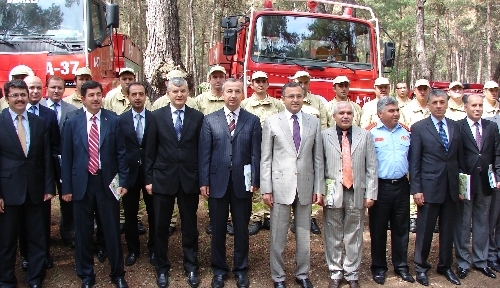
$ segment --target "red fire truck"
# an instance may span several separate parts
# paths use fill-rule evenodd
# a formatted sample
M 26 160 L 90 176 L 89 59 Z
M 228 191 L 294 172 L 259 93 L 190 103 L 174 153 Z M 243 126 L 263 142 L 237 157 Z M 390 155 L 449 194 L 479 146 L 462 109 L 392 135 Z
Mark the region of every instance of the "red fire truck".
M 351 99 L 362 105 L 374 97 L 374 80 L 383 75 L 383 68 L 394 66 L 394 42 L 381 43 L 378 20 L 372 10 L 368 7 L 324 0 L 313 1 L 297 0 L 288 0 L 295 3 L 295 9 L 291 11 L 274 10 L 272 1 L 265 0 L 263 10 L 256 10 L 252 4 L 248 14 L 225 17 L 221 22 L 223 29 L 223 41 L 210 49 L 209 65 L 219 64 L 225 67 L 231 77 L 244 79 L 248 85 L 252 73 L 256 71 L 265 71 L 269 78 L 269 94 L 274 97 L 281 97 L 281 88 L 298 70 L 306 70 L 311 76 L 310 92 L 323 96 L 328 100 L 333 99 L 332 82 L 335 77 L 341 75 L 346 76 L 351 80 L 350 91 Z M 318 3 L 333 5 L 341 11 L 342 15 L 316 12 Z M 308 11 L 302 12 L 298 9 L 307 6 Z M 385 52 L 380 54 L 382 44 Z M 252 93 L 248 89 L 247 96 Z
M 74 74 L 79 67 L 89 67 L 92 72 L 93 79 L 101 83 L 106 93 L 111 87 L 111 82 L 115 79 L 120 68 L 129 67 L 142 74 L 142 55 L 140 49 L 124 34 L 113 34 L 113 28 L 118 28 L 118 4 L 106 4 L 101 0 L 0 0 L 0 87 L 10 78 L 10 70 L 19 65 L 25 65 L 31 68 L 36 76 L 40 77 L 44 83 L 51 75 L 57 75 L 65 80 L 66 88 L 65 95 L 71 94 L 75 90 Z

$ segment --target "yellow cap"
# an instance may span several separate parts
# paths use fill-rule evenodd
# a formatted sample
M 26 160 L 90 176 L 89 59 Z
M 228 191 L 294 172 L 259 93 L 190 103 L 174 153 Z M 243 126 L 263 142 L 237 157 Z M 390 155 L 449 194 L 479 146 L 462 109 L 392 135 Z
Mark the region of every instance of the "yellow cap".
M 135 77 L 135 71 L 131 68 L 128 67 L 120 69 L 119 73 L 119 77 L 120 76 L 125 73 L 130 73 L 134 75 Z
M 257 71 L 253 73 L 252 76 L 251 80 L 254 80 L 259 78 L 263 78 L 268 79 L 268 77 L 266 73 L 262 71 Z
M 462 88 L 464 88 L 463 84 L 462 83 L 458 81 L 453 81 L 455 82 L 450 83 L 448 89 L 450 89 L 454 87 L 458 86 Z
M 337 76 L 333 81 L 333 85 L 343 83 L 350 83 L 349 79 L 345 76 Z
M 34 75 L 34 73 L 31 68 L 25 65 L 19 65 L 17 66 L 16 66 L 11 70 L 10 75 L 13 76 L 25 75 L 32 76 Z
M 209 71 L 208 75 L 210 75 L 215 72 L 217 71 L 221 72 L 225 74 L 227 74 L 225 68 L 219 65 L 216 65 L 212 67 L 211 68 Z
M 290 77 L 290 79 L 296 79 L 302 77 L 306 77 L 311 78 L 310 74 L 306 71 L 297 71 L 294 76 Z
M 168 72 L 166 76 L 167 80 L 169 80 L 173 78 L 184 78 L 188 75 L 186 73 L 180 70 L 170 70 L 172 71 Z
M 91 70 L 87 67 L 81 67 L 76 70 L 75 76 L 88 75 L 92 77 L 92 75 Z
M 424 79 L 420 79 L 416 81 L 415 86 L 415 87 L 426 86 L 430 88 L 431 87 L 428 80 Z
M 499 86 L 497 82 L 493 81 L 487 81 L 484 85 L 483 89 L 488 89 L 499 88 Z
M 389 85 L 390 85 L 389 79 L 388 79 L 384 77 L 380 77 L 375 80 L 374 86 Z

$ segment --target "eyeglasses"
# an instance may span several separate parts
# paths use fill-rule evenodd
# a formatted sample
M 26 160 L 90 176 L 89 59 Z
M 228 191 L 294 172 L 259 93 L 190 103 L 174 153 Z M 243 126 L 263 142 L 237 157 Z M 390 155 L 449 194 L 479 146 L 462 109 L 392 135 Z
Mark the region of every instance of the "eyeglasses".
M 282 96 L 283 98 L 291 100 L 297 99 L 299 100 L 304 98 L 304 95 L 291 95 L 287 96 Z
M 407 89 L 406 87 L 397 87 L 396 90 Z
M 25 98 L 28 97 L 28 94 L 24 93 L 14 93 L 16 94 L 11 94 L 7 96 L 14 99 L 21 97 L 21 98 Z

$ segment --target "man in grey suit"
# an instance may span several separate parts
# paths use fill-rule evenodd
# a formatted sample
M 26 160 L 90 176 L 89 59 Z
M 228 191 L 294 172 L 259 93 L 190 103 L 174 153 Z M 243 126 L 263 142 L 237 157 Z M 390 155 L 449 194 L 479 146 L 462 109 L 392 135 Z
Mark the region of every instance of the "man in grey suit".
M 282 89 L 282 99 L 285 105 L 285 110 L 266 119 L 263 130 L 261 166 L 261 192 L 264 203 L 271 207 L 270 263 L 271 273 L 275 288 L 286 288 L 283 254 L 286 243 L 290 220 L 291 209 L 294 209 L 296 225 L 296 263 L 295 276 L 296 282 L 305 288 L 314 287 L 309 279 L 310 261 L 310 232 L 312 203 L 323 205 L 324 184 L 323 179 L 323 153 L 320 130 L 320 122 L 315 116 L 301 112 L 305 91 L 299 83 L 291 82 L 284 85 Z
M 57 76 L 51 76 L 46 83 L 47 93 L 48 99 L 43 99 L 38 103 L 55 111 L 60 131 L 62 136 L 62 132 L 64 120 L 69 112 L 77 110 L 77 107 L 65 101 L 61 101 L 65 90 L 65 83 L 63 79 Z M 54 155 L 54 160 L 53 158 L 56 187 L 59 194 L 60 214 L 61 212 L 60 221 L 60 235 L 65 244 L 74 250 L 74 243 L 73 236 L 74 232 L 73 215 L 73 203 L 64 201 L 62 201 L 61 173 L 60 161 L 58 155 Z M 59 155 L 62 153 L 59 150 Z
M 348 102 L 341 101 L 335 104 L 333 111 L 333 117 L 336 125 L 322 132 L 323 145 L 325 158 L 325 178 L 327 182 L 324 216 L 325 242 L 325 250 L 327 263 L 330 271 L 330 288 L 339 287 L 343 278 L 347 280 L 351 288 L 359 287 L 359 267 L 361 263 L 365 209 L 373 206 L 378 194 L 378 167 L 374 142 L 369 132 L 356 126 L 352 126 L 353 116 L 353 106 Z
M 489 244 L 487 262 L 487 266 L 496 272 L 500 272 L 500 265 L 499 261 L 500 257 L 500 189 L 494 189 L 491 198 L 491 202 L 489 212 Z M 495 115 L 494 117 L 489 117 L 485 119 L 495 122 L 500 130 L 500 115 Z
M 240 108 L 240 104 L 244 87 L 241 81 L 231 78 L 226 80 L 222 87 L 225 106 L 221 109 L 205 116 L 200 133 L 198 154 L 199 180 L 200 190 L 203 197 L 208 197 L 210 222 L 212 228 L 211 249 L 211 264 L 213 275 L 211 286 L 215 288 L 224 287 L 224 279 L 229 272 L 229 268 L 226 262 L 226 227 L 229 211 L 231 210 L 234 232 L 234 241 L 233 272 L 236 278 L 237 288 L 249 287 L 249 282 L 247 274 L 248 268 L 249 235 L 248 226 L 250 220 L 252 193 L 258 190 L 260 183 L 260 164 L 262 131 L 260 121 L 258 117 Z M 250 167 L 251 173 L 247 176 L 244 172 L 245 167 Z

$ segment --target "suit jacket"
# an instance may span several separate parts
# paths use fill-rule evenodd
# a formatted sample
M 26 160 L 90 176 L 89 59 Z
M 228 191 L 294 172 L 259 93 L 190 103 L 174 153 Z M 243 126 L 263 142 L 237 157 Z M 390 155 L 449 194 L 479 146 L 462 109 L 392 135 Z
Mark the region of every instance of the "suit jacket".
M 146 147 L 146 160 L 145 164 L 146 178 L 146 184 L 153 184 L 153 192 L 161 194 L 174 195 L 178 190 L 180 184 L 186 194 L 196 194 L 200 193 L 199 186 L 198 161 L 198 145 L 203 119 L 203 114 L 195 109 L 185 106 L 184 118 L 180 140 L 177 139 L 171 112 L 171 106 L 170 104 L 152 112 L 151 122 L 149 130 L 148 141 Z
M 313 193 L 324 194 L 324 181 L 323 146 L 321 139 L 321 129 L 319 120 L 315 117 L 309 114 L 302 112 L 301 143 L 298 151 L 296 150 L 292 134 L 290 130 L 286 112 L 284 111 L 267 118 L 264 123 L 262 146 L 261 169 L 261 194 L 272 193 L 274 203 L 290 205 L 294 202 L 297 193 L 300 203 L 304 205 L 312 204 Z
M 198 154 L 199 180 L 199 186 L 210 186 L 210 197 L 217 198 L 222 198 L 226 192 L 230 175 L 232 175 L 233 186 L 235 194 L 238 198 L 252 198 L 252 193 L 247 192 L 245 188 L 244 167 L 246 165 L 251 164 L 251 185 L 255 187 L 260 187 L 260 169 L 261 147 L 262 130 L 259 118 L 243 109 L 240 110 L 233 136 L 231 136 L 225 114 L 224 109 L 220 109 L 210 114 L 205 116 L 200 134 Z
M 481 119 L 482 133 L 481 147 L 478 147 L 476 142 L 472 133 L 476 131 L 472 132 L 466 118 L 457 122 L 461 127 L 461 135 L 463 147 L 463 158 L 461 172 L 466 174 L 471 175 L 471 194 L 475 195 L 477 192 L 479 180 L 481 182 L 483 193 L 487 196 L 491 195 L 493 190 L 490 186 L 488 176 L 488 167 L 491 163 L 496 173 L 496 179 L 500 179 L 500 139 L 499 130 L 496 124 L 486 119 Z
M 61 110 L 61 115 L 60 115 L 58 123 L 61 134 L 62 134 L 62 130 L 64 122 L 64 121 L 66 118 L 66 116 L 69 112 L 77 110 L 78 108 L 70 103 L 61 100 L 59 102 Z M 40 102 L 40 105 L 47 107 L 52 110 L 47 104 L 47 100 L 46 99 L 42 99 Z
M 64 131 L 64 137 L 62 159 L 62 194 L 73 194 L 73 200 L 78 201 L 82 199 L 86 191 L 88 179 L 88 166 L 89 160 L 88 141 L 86 113 L 78 113 L 66 121 Z M 126 159 L 126 147 L 120 125 L 120 119 L 113 113 L 105 109 L 101 109 L 100 126 L 99 148 L 103 182 L 104 187 L 108 186 L 116 175 L 119 174 L 119 181 L 121 187 L 127 188 L 128 167 Z M 114 200 L 114 196 L 108 187 L 108 196 Z
M 51 146 L 52 155 L 60 155 L 60 147 L 61 137 L 56 115 L 53 110 L 42 105 L 39 105 L 39 116 L 45 120 L 46 128 L 48 129 L 50 142 Z
M 152 114 L 149 110 L 145 110 L 145 121 L 144 132 L 143 137 L 141 142 L 139 143 L 134 126 L 134 123 L 132 109 L 119 116 L 120 120 L 120 124 L 125 141 L 126 147 L 126 156 L 127 162 L 129 169 L 128 182 L 127 187 L 132 187 L 136 181 L 139 173 L 144 173 L 144 168 L 141 169 L 141 163 L 144 164 L 145 162 L 145 151 L 147 140 L 149 134 L 148 130 L 152 118 Z
M 0 138 L 2 142 L 0 146 L 0 196 L 4 201 L 5 205 L 20 205 L 24 203 L 27 193 L 34 204 L 39 204 L 43 202 L 44 194 L 55 194 L 54 177 L 52 165 L 52 159 L 50 147 L 49 132 L 46 128 L 44 119 L 31 113 L 28 113 L 28 120 L 30 128 L 30 143 L 28 155 L 25 155 L 18 137 L 15 127 L 8 109 L 4 109 L 0 116 Z
M 351 156 L 352 162 L 354 198 L 354 208 L 361 209 L 364 207 L 364 198 L 368 199 L 377 200 L 378 192 L 378 167 L 376 153 L 373 140 L 369 132 L 358 127 L 352 126 L 352 133 Z M 342 161 L 342 152 L 336 128 L 336 126 L 322 131 L 325 165 L 325 178 L 331 179 L 335 180 L 334 208 L 339 208 L 343 207 Z
M 460 160 L 458 156 L 462 154 L 462 149 L 461 127 L 453 120 L 446 118 L 448 126 L 448 136 L 449 148 L 447 153 L 437 130 L 430 116 L 413 124 L 410 143 L 409 156 L 410 190 L 411 194 L 424 193 L 424 201 L 430 203 L 444 203 L 448 190 L 453 201 L 457 201 L 458 197 L 458 184 L 459 162 Z

